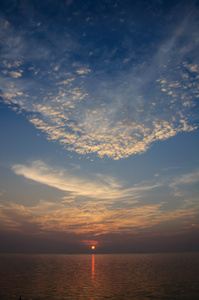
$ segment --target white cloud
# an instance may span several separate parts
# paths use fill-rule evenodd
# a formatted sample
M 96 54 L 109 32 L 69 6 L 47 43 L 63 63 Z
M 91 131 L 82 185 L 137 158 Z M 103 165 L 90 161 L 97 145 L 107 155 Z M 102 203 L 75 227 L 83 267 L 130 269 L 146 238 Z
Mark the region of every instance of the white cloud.
M 22 76 L 21 72 L 11 71 L 8 73 L 14 78 L 18 78 Z
M 118 197 L 117 193 L 120 186 L 114 179 L 107 176 L 104 178 L 98 176 L 98 177 L 91 179 L 83 177 L 73 176 L 70 171 L 50 167 L 40 161 L 34 161 L 30 166 L 20 165 L 14 165 L 12 168 L 15 174 L 23 176 L 34 181 L 54 187 L 64 191 L 68 191 L 75 195 L 80 195 L 92 197 L 97 198 L 105 198 L 114 197 Z
M 22 165 L 14 165 L 12 168 L 15 174 L 23 176 L 28 179 L 56 188 L 63 191 L 69 192 L 73 195 L 78 196 L 85 196 L 97 199 L 110 199 L 115 200 L 119 199 L 123 200 L 127 198 L 139 198 L 146 191 L 151 190 L 160 186 L 160 183 L 152 184 L 146 184 L 136 185 L 130 188 L 124 188 L 124 185 L 117 180 L 113 177 L 105 175 L 99 174 L 90 174 L 82 176 L 76 174 L 77 170 L 79 173 L 80 167 L 72 165 L 72 169 L 67 169 L 69 170 L 59 168 L 51 167 L 41 161 L 34 161 L 30 166 Z
M 199 182 L 199 170 L 196 170 L 196 171 L 186 174 L 183 175 L 179 177 L 174 179 L 174 180 L 169 186 L 172 188 L 176 188 L 182 186 L 192 185 Z
M 192 41 L 192 36 L 196 30 L 194 21 L 190 17 L 186 17 L 177 27 L 171 30 L 170 36 L 161 43 L 156 45 L 156 51 L 147 63 L 144 54 L 140 64 L 134 65 L 127 71 L 122 69 L 123 61 L 129 61 L 129 57 L 121 57 L 121 62 L 118 66 L 118 70 L 115 74 L 114 56 L 116 52 L 112 53 L 112 63 L 107 66 L 104 55 L 96 56 L 95 69 L 91 77 L 92 64 L 82 65 L 81 59 L 75 63 L 71 63 L 75 56 L 83 58 L 83 53 L 96 52 L 95 46 L 88 51 L 87 46 L 79 44 L 78 38 L 66 35 L 55 38 L 51 37 L 51 42 L 54 47 L 49 48 L 47 43 L 32 39 L 34 46 L 29 44 L 23 31 L 18 31 L 9 24 L 5 33 L 1 30 L 0 37 L 4 43 L 3 72 L 0 76 L 2 84 L 2 99 L 8 104 L 28 112 L 29 120 L 39 129 L 46 133 L 49 140 L 57 141 L 70 151 L 74 151 L 80 154 L 89 155 L 95 152 L 99 157 L 107 156 L 115 160 L 127 157 L 134 154 L 145 152 L 155 141 L 167 139 L 181 132 L 187 132 L 195 130 L 198 126 L 194 123 L 198 118 L 196 107 L 199 94 L 197 77 L 199 73 L 197 58 L 193 53 L 198 49 L 198 40 Z M 22 68 L 30 64 L 28 76 L 22 76 Z M 59 48 L 60 57 L 52 51 Z M 194 27 L 192 33 L 187 35 L 190 27 Z M 184 41 L 184 47 L 180 46 L 180 40 Z M 192 62 L 187 63 L 189 55 L 192 59 Z M 48 37 L 49 32 L 42 28 Z M 35 53 L 32 49 L 39 50 Z M 41 30 L 41 25 L 37 30 Z
M 81 75 L 90 73 L 92 71 L 90 69 L 86 68 L 82 69 L 80 69 L 76 71 L 77 73 L 77 74 Z

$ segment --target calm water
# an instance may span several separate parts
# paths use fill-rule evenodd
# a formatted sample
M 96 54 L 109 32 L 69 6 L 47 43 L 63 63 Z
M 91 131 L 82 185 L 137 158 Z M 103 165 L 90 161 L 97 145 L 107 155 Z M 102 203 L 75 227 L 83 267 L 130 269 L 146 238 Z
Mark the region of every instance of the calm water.
M 21 294 L 22 300 L 71 299 L 86 299 L 90 300 L 105 299 L 112 299 L 116 300 L 123 299 L 191 299 L 189 300 L 199 299 L 199 253 L 180 253 L 176 254 L 140 254 L 118 255 L 12 255 L 0 254 L 0 300 L 7 300 L 18 299 Z

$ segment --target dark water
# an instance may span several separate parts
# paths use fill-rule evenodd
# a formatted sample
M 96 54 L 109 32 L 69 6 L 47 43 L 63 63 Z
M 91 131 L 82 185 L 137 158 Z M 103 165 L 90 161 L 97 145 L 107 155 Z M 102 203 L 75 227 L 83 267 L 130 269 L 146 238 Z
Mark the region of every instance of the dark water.
M 12 255 L 0 254 L 0 300 L 7 300 L 18 299 L 21 294 L 22 300 L 71 299 L 86 299 L 90 300 L 105 299 L 112 299 L 116 300 L 123 299 L 191 299 L 189 300 L 199 299 L 199 253 L 180 253 L 176 254 L 140 254 L 118 255 Z

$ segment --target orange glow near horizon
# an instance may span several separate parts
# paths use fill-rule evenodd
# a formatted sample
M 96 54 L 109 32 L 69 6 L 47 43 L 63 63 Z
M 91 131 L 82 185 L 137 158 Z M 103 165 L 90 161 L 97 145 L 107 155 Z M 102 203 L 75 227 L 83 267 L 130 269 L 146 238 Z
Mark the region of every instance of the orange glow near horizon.
M 87 249 L 90 249 L 93 253 L 94 251 L 98 245 L 98 241 L 92 240 L 82 240 L 82 243 L 87 246 Z

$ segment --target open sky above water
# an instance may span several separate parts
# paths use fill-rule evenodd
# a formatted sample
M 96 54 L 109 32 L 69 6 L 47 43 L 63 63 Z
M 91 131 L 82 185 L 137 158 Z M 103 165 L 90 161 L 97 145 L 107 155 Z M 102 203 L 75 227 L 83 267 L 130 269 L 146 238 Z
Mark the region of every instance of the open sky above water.
M 198 126 L 199 108 L 199 1 L 157 0 L 148 1 L 108 0 L 85 1 L 71 0 L 60 1 L 18 0 L 2 0 L 0 6 L 0 177 L 0 252 L 87 253 L 94 244 L 96 253 L 170 251 L 199 250 L 199 226 L 198 222 L 199 204 L 199 130 Z

